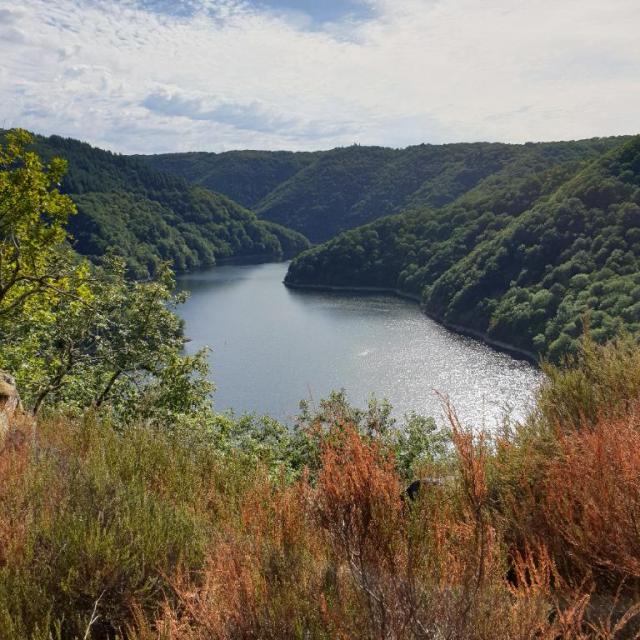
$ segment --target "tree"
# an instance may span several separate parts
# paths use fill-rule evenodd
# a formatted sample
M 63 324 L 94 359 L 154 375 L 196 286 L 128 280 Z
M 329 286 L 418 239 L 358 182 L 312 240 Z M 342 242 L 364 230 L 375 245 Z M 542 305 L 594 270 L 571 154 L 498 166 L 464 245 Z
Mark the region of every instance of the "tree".
M 209 416 L 211 384 L 206 381 L 206 354 L 201 352 L 192 357 L 182 355 L 185 343 L 180 320 L 173 310 L 185 297 L 173 295 L 173 274 L 167 264 L 161 265 L 154 280 L 138 282 L 127 279 L 125 259 L 109 256 L 96 266 L 76 256 L 69 245 L 66 223 L 75 209 L 73 202 L 58 191 L 57 186 L 64 173 L 65 161 L 55 159 L 46 168 L 36 154 L 25 150 L 32 138 L 22 130 L 8 133 L 5 147 L 0 149 L 0 350 L 0 365 L 15 374 L 25 403 L 35 414 L 46 404 L 82 411 L 90 407 L 98 409 L 107 406 L 121 419 L 145 418 L 175 423 L 188 416 Z
M 195 414 L 209 407 L 209 397 L 212 387 L 206 380 L 206 360 L 204 351 L 191 358 L 182 354 L 185 343 L 181 322 L 173 310 L 185 297 L 173 295 L 172 271 L 164 264 L 156 280 L 141 282 L 127 280 L 125 260 L 111 256 L 98 266 L 79 265 L 67 278 L 70 291 L 81 291 L 81 295 L 62 295 L 50 300 L 47 318 L 35 324 L 23 322 L 10 345 L 6 345 L 2 357 L 19 380 L 25 403 L 37 414 L 45 403 L 71 410 L 108 407 L 121 419 L 160 417 Z
M 66 168 L 66 162 L 56 157 L 46 167 L 36 153 L 26 151 L 26 146 L 32 142 L 31 135 L 21 129 L 7 133 L 5 145 L 0 147 L 0 327 L 6 331 L 6 323 L 10 315 L 21 312 L 21 308 L 33 298 L 50 295 L 56 295 L 65 288 L 65 281 L 69 271 L 71 259 L 69 251 L 63 248 L 67 237 L 66 225 L 70 216 L 76 211 L 72 200 L 59 192 L 58 187 Z

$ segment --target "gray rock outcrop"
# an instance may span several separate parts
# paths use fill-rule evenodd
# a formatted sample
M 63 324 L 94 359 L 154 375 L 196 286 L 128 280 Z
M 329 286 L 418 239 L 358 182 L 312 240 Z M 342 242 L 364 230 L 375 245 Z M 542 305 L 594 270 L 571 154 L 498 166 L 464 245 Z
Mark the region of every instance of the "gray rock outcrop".
M 14 378 L 6 372 L 0 370 L 0 443 L 2 441 L 11 427 L 14 417 L 21 407 L 21 402 Z

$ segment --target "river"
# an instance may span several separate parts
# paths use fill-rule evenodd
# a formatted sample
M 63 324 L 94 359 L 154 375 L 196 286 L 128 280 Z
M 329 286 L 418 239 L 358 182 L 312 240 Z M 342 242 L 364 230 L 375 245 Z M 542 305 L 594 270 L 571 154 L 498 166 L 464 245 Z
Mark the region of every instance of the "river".
M 415 303 L 390 296 L 292 290 L 281 284 L 288 265 L 281 263 L 254 265 L 228 265 L 179 277 L 179 288 L 190 292 L 190 299 L 178 310 L 185 322 L 189 353 L 204 346 L 210 346 L 211 376 L 216 386 L 215 409 L 267 414 L 288 422 L 296 415 L 301 398 L 316 404 L 332 390 L 344 389 L 353 405 L 364 407 L 372 394 L 390 401 L 398 418 L 411 411 L 442 419 L 442 405 L 437 393 L 448 395 L 464 423 L 479 428 L 495 428 L 506 412 L 517 419 L 525 415 L 541 375 L 533 365 L 497 351 L 473 339 L 457 335 L 426 317 Z

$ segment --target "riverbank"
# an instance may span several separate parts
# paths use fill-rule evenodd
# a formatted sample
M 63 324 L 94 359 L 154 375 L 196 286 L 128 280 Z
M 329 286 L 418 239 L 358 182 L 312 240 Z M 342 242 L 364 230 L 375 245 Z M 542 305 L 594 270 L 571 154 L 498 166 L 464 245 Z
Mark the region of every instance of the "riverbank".
M 184 276 L 208 271 L 210 269 L 225 266 L 245 266 L 265 264 L 279 264 L 289 262 L 296 256 L 285 255 L 280 258 L 271 254 L 252 254 L 246 255 L 223 257 L 216 257 L 214 265 L 200 266 L 194 269 L 186 269 L 182 270 L 174 268 L 174 272 L 176 276 Z
M 382 294 L 393 295 L 397 297 L 410 300 L 415 302 L 420 303 L 420 297 L 416 295 L 407 293 L 397 289 L 381 287 L 364 287 L 319 285 L 290 283 L 283 279 L 283 284 L 289 288 L 294 289 L 306 290 L 329 291 L 349 293 L 359 293 Z
M 249 254 L 251 255 L 233 256 L 222 258 L 216 258 L 216 264 L 212 266 L 215 266 L 239 265 L 237 266 L 271 263 L 277 263 L 289 261 L 291 258 L 284 257 L 279 260 L 272 254 Z
M 284 280 L 283 284 L 290 289 L 304 290 L 327 291 L 360 294 L 380 294 L 391 295 L 418 303 L 425 315 L 447 329 L 455 333 L 478 340 L 498 351 L 506 353 L 515 358 L 525 360 L 539 368 L 539 359 L 534 353 L 491 337 L 485 333 L 453 323 L 448 322 L 425 309 L 421 303 L 421 297 L 415 294 L 411 294 L 395 288 L 385 287 L 332 286 L 328 285 L 304 284 L 292 283 Z

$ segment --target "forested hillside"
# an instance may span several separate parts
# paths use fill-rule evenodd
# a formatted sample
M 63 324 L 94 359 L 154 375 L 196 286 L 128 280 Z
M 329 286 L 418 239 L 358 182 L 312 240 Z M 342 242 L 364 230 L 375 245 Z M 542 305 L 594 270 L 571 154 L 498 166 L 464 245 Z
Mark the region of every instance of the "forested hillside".
M 274 260 L 292 256 L 308 246 L 307 240 L 299 234 L 272 223 L 258 220 L 254 214 L 227 197 L 190 184 L 180 177 L 154 170 L 139 160 L 97 149 L 75 140 L 53 136 L 37 139 L 36 148 L 46 158 L 59 156 L 67 160 L 69 167 L 62 186 L 63 192 L 72 196 L 80 212 L 69 221 L 77 252 L 90 256 L 101 256 L 110 248 L 126 259 L 130 272 L 137 277 L 145 277 L 154 272 L 161 260 L 169 260 L 179 272 L 212 265 L 221 258 L 256 258 Z
M 382 219 L 344 234 L 299 256 L 292 264 L 287 277 L 287 284 L 354 287 L 369 286 L 389 288 L 420 296 L 426 311 L 448 324 L 468 329 L 534 354 L 544 354 L 556 359 L 574 349 L 586 316 L 594 338 L 605 341 L 623 327 L 633 331 L 640 330 L 640 137 L 625 139 L 531 146 L 532 153 L 523 154 L 450 204 L 438 209 L 425 207 Z M 576 160 L 583 151 L 588 158 L 617 142 L 617 147 L 590 162 Z
M 246 207 L 253 208 L 279 185 L 293 176 L 320 156 L 322 152 L 313 153 L 278 151 L 252 151 L 248 150 L 218 153 L 196 152 L 162 154 L 150 156 L 138 156 L 156 170 L 169 172 L 183 177 L 190 182 L 224 194 Z
M 515 145 L 482 143 L 437 145 L 421 145 L 400 149 L 354 146 L 310 154 L 247 151 L 222 154 L 196 153 L 144 157 L 151 166 L 173 171 L 193 182 L 221 192 L 253 209 L 260 217 L 299 231 L 315 242 L 322 242 L 342 232 L 385 216 L 418 207 L 441 207 L 453 201 L 488 178 L 514 164 L 524 165 L 527 171 L 538 170 L 559 164 L 584 161 L 614 147 L 621 139 L 609 138 L 573 142 Z
M 236 154 L 194 154 L 194 170 L 215 159 L 218 177 L 226 173 L 229 185 L 236 174 L 235 188 L 251 199 L 283 177 L 292 174 L 257 204 L 258 216 L 225 196 L 188 183 L 185 178 L 151 168 L 148 160 L 112 154 L 73 140 L 54 137 L 37 139 L 36 146 L 45 159 L 61 155 L 70 165 L 61 190 L 73 197 L 80 213 L 69 220 L 76 250 L 94 258 L 111 250 L 125 257 L 130 275 L 144 279 L 155 272 L 162 260 L 170 260 L 177 270 L 192 270 L 229 258 L 275 260 L 293 256 L 310 246 L 303 236 L 276 223 L 305 230 L 313 240 L 323 239 L 345 228 L 356 227 L 295 259 L 286 280 L 289 285 L 380 287 L 399 290 L 420 297 L 427 312 L 442 321 L 527 352 L 557 358 L 575 348 L 586 311 L 594 338 L 605 341 L 623 327 L 640 330 L 640 198 L 638 190 L 638 138 L 607 138 L 572 142 L 517 145 L 489 144 L 422 145 L 402 150 L 356 146 L 315 154 L 240 152 Z

